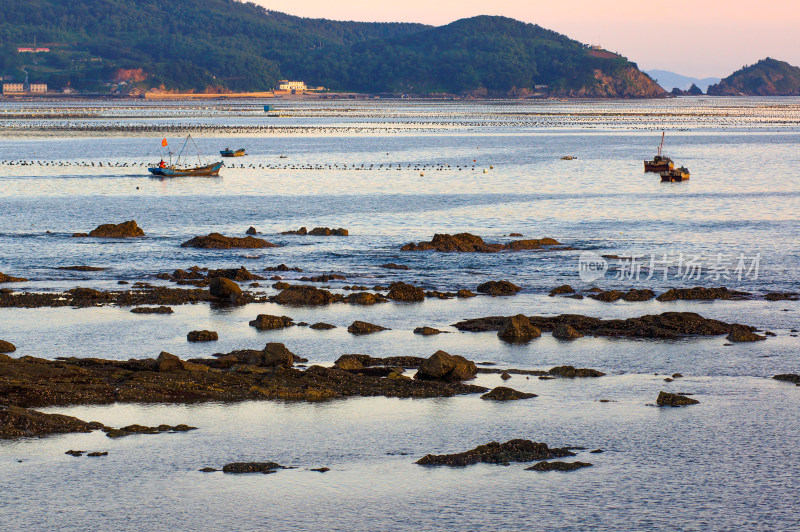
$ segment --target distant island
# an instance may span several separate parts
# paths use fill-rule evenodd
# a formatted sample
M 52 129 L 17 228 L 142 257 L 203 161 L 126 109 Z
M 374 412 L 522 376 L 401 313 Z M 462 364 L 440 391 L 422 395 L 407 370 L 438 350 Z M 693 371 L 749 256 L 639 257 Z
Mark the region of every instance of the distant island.
M 793 96 L 800 95 L 800 68 L 793 66 L 788 63 L 767 57 L 753 65 L 744 67 L 717 83 L 708 87 L 707 95 L 719 96 L 755 95 L 760 96 Z
M 701 92 L 707 91 L 708 86 L 719 82 L 720 78 L 711 77 L 703 78 L 699 78 L 682 75 L 677 73 L 665 70 L 647 70 L 646 73 L 658 83 L 663 88 L 668 91 L 675 89 L 688 92 L 693 85 L 700 89 Z
M 0 23 L 0 69 L 5 93 L 76 92 L 138 96 L 156 92 L 225 93 L 282 90 L 302 93 L 309 87 L 324 90 L 400 95 L 479 97 L 663 97 L 667 93 L 635 64 L 619 54 L 584 44 L 539 26 L 502 17 L 484 16 L 464 19 L 439 27 L 407 23 L 361 23 L 295 17 L 236 0 L 84 0 L 76 3 L 59 0 L 6 0 Z

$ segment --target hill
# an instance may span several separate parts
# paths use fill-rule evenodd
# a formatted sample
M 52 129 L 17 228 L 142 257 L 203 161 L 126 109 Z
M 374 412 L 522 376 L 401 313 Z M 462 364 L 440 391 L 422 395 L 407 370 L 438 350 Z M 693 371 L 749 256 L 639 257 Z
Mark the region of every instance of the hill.
M 335 90 L 426 94 L 525 95 L 544 85 L 555 95 L 590 97 L 663 97 L 664 91 L 624 57 L 601 50 L 595 50 L 555 32 L 507 18 L 483 16 L 466 19 L 436 28 L 419 24 L 343 22 L 295 17 L 234 0 L 5 0 L 0 19 L 0 72 L 22 81 L 27 73 L 31 82 L 47 82 L 51 87 L 103 91 L 135 88 L 141 90 L 161 86 L 171 90 L 223 91 L 270 90 L 280 78 L 301 79 L 310 85 L 322 85 Z M 17 53 L 17 47 L 33 45 L 34 35 L 38 43 L 51 49 L 46 53 Z
M 719 82 L 720 78 L 711 77 L 705 78 L 698 78 L 686 76 L 666 70 L 649 70 L 645 72 L 658 83 L 663 88 L 668 91 L 676 88 L 687 92 L 693 84 L 700 88 L 702 91 L 706 91 L 709 86 Z
M 725 78 L 718 83 L 709 87 L 707 93 L 711 95 L 725 96 L 740 95 L 783 96 L 800 95 L 800 69 L 785 62 L 770 58 L 766 58 L 753 65 L 747 66 Z

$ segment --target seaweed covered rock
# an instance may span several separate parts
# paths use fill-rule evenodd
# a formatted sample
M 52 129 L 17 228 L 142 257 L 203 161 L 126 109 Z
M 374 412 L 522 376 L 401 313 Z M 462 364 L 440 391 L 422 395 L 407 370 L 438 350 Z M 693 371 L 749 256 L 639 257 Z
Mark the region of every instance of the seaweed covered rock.
M 504 443 L 492 442 L 461 453 L 438 455 L 429 454 L 414 463 L 421 465 L 436 466 L 440 465 L 461 467 L 477 463 L 500 464 L 505 464 L 513 462 L 527 462 L 574 456 L 576 454 L 565 448 L 549 448 L 547 444 L 521 439 L 514 439 Z
M 4 340 L 0 340 L 0 353 L 8 353 L 16 351 L 16 346 L 10 342 Z
M 184 371 L 184 365 L 180 358 L 167 352 L 161 352 L 159 356 L 156 360 L 156 367 L 159 372 L 163 372 Z
M 281 329 L 294 325 L 293 319 L 287 316 L 278 316 L 263 314 L 258 314 L 256 319 L 249 322 L 249 325 L 261 331 Z
M 297 285 L 293 285 L 282 290 L 278 295 L 273 298 L 274 302 L 280 304 L 300 306 L 313 306 L 324 305 L 342 300 L 344 298 L 340 295 L 335 295 L 328 291 L 311 286 Z
M 209 293 L 214 297 L 222 299 L 230 299 L 232 300 L 237 298 L 242 294 L 242 290 L 237 283 L 230 279 L 225 277 L 215 277 L 210 279 L 209 284 Z
M 390 289 L 387 295 L 388 298 L 396 301 L 411 302 L 415 302 L 424 301 L 426 295 L 424 289 L 402 282 L 394 282 L 389 287 Z
M 658 407 L 663 407 L 667 406 L 670 407 L 678 407 L 699 404 L 699 401 L 689 397 L 682 395 L 669 393 L 662 391 L 658 395 L 656 403 Z
M 766 340 L 766 336 L 763 336 L 749 330 L 741 328 L 734 328 L 728 335 L 726 339 L 731 342 L 741 343 L 746 342 L 753 342 Z
M 451 355 L 443 351 L 439 350 L 420 364 L 417 372 L 414 378 L 424 380 L 439 380 L 449 382 L 468 380 L 475 378 L 477 374 L 477 368 L 474 362 L 470 361 L 463 357 L 458 355 Z
M 518 391 L 508 387 L 498 386 L 493 389 L 489 392 L 481 396 L 481 399 L 487 400 L 504 401 L 508 401 L 537 397 L 536 394 Z
M 87 422 L 74 417 L 57 414 L 49 414 L 30 409 L 13 406 L 0 405 L 0 439 L 13 439 L 23 437 L 39 437 L 56 434 L 81 432 L 85 433 L 101 428 L 102 424 L 95 422 Z
M 438 329 L 426 326 L 418 327 L 414 329 L 413 333 L 418 335 L 427 336 L 436 335 L 442 333 L 442 331 Z
M 202 330 L 195 330 L 197 331 L 192 331 L 187 334 L 187 340 L 190 342 L 199 342 L 218 341 L 218 333 L 214 331 Z
M 698 287 L 692 288 L 673 288 L 655 298 L 659 301 L 692 300 L 711 300 L 720 299 L 724 300 L 737 299 L 745 299 L 751 295 L 750 293 L 730 290 L 726 287 L 712 288 Z
M 571 294 L 575 293 L 575 290 L 569 285 L 565 284 L 555 288 L 550 291 L 549 296 L 554 298 L 556 295 Z
M 156 307 L 137 307 L 133 308 L 130 312 L 136 314 L 170 314 L 174 313 L 173 309 L 168 306 L 158 306 Z
M 218 233 L 210 233 L 209 235 L 203 236 L 197 236 L 181 244 L 182 247 L 191 247 L 205 249 L 221 249 L 244 248 L 265 248 L 276 247 L 278 246 L 263 239 L 257 238 L 251 236 L 243 237 L 228 237 Z
M 110 238 L 128 238 L 145 236 L 144 232 L 133 219 L 119 224 L 104 224 L 99 226 L 88 234 L 89 237 Z
M 28 279 L 19 277 L 14 277 L 0 272 L 0 283 L 19 282 L 24 282 L 28 281 Z
M 347 331 L 352 334 L 357 335 L 365 335 L 374 333 L 386 330 L 389 330 L 389 328 L 384 327 L 366 322 L 356 320 L 348 327 Z
M 590 467 L 594 464 L 577 461 L 573 462 L 553 461 L 543 461 L 529 467 L 525 470 L 544 472 L 553 471 L 568 472 L 587 467 Z
M 273 473 L 281 469 L 288 469 L 286 467 L 274 462 L 235 462 L 224 465 L 222 469 L 223 473 L 236 474 L 260 473 L 265 474 Z
M 605 373 L 589 368 L 577 368 L 567 365 L 559 366 L 553 368 L 548 371 L 548 375 L 565 378 L 594 378 L 604 376 Z
M 573 327 L 571 325 L 563 324 L 558 324 L 554 329 L 552 335 L 554 338 L 562 340 L 570 340 L 580 338 L 584 336 Z
M 494 296 L 513 295 L 522 290 L 522 288 L 506 280 L 502 280 L 500 281 L 490 281 L 480 284 L 477 288 L 477 292 L 488 294 Z
M 541 330 L 531 324 L 528 318 L 524 315 L 518 314 L 507 319 L 503 327 L 499 330 L 497 334 L 500 339 L 509 342 L 526 342 L 541 336 Z
M 491 245 L 485 243 L 481 237 L 468 233 L 460 233 L 455 235 L 447 234 L 435 234 L 432 240 L 428 242 L 410 243 L 403 246 L 400 251 L 423 251 L 432 250 L 440 252 L 495 252 L 500 250 L 503 246 L 499 244 Z

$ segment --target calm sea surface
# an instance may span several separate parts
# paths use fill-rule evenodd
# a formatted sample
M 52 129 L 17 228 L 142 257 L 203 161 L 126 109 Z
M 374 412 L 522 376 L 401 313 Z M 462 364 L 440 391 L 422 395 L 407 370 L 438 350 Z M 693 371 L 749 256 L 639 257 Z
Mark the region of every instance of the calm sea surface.
M 286 278 L 338 271 L 348 279 L 328 286 L 383 284 L 402 279 L 435 290 L 473 289 L 486 280 L 508 279 L 524 288 L 516 297 L 300 309 L 261 304 L 225 310 L 199 305 L 176 306 L 170 316 L 136 316 L 126 308 L 0 309 L 0 338 L 17 344 L 16 356 L 154 357 L 165 350 L 186 358 L 280 342 L 315 363 L 330 364 L 343 353 L 428 356 L 438 349 L 507 367 L 544 369 L 564 363 L 606 371 L 602 379 L 542 381 L 515 376 L 507 384 L 540 397 L 511 404 L 488 404 L 477 396 L 416 400 L 360 398 L 317 404 L 268 402 L 190 405 L 116 405 L 46 409 L 112 425 L 186 423 L 200 427 L 196 432 L 108 439 L 101 432 L 0 443 L 0 530 L 41 529 L 191 530 L 226 528 L 232 530 L 788 530 L 797 528 L 797 465 L 800 461 L 800 388 L 770 379 L 773 374 L 800 372 L 800 303 L 763 301 L 764 293 L 800 291 L 800 98 L 745 99 L 685 98 L 654 101 L 517 102 L 279 101 L 277 116 L 266 116 L 262 102 L 0 102 L 0 272 L 31 279 L 14 290 L 58 291 L 81 286 L 115 290 L 119 279 L 164 284 L 155 274 L 196 265 L 215 268 L 244 266 L 253 273 L 281 263 L 304 269 Z M 492 315 L 569 313 L 624 318 L 676 310 L 753 325 L 778 335 L 758 344 L 726 346 L 724 338 L 646 341 L 585 338 L 566 344 L 546 335 L 524 346 L 502 344 L 493 333 L 458 333 L 449 325 L 466 318 Z M 525 472 L 524 465 L 429 469 L 412 464 L 426 453 L 454 452 L 513 437 L 606 450 L 604 454 L 578 454 L 595 466 L 568 474 Z M 566 283 L 578 288 L 650 288 L 658 293 L 675 286 L 726 286 L 755 293 L 751 301 L 607 303 L 547 297 L 550 288 Z M 466 230 L 493 242 L 508 242 L 513 231 L 529 238 L 551 237 L 576 250 L 487 254 L 402 253 L 399 248 L 406 243 Z M 144 168 L 163 157 L 162 137 L 178 152 L 191 131 L 188 153 L 213 158 L 224 147 L 248 149 L 245 158 L 227 159 L 220 178 L 153 179 Z M 200 250 L 179 246 L 193 236 L 215 232 L 241 237 L 250 225 L 280 247 L 261 250 Z M 688 183 L 661 183 L 657 175 L 643 173 L 642 160 L 653 156 L 665 130 L 665 153 L 692 172 Z M 257 313 L 288 314 L 297 321 L 326 321 L 340 327 L 326 333 L 300 328 L 260 333 L 247 324 Z M 134 241 L 74 239 L 71 234 L 135 218 L 148 236 Z M 269 461 L 299 467 L 271 475 L 234 476 L 196 471 L 234 461 Z M 693 393 L 701 405 L 668 411 L 650 406 L 660 390 Z M 596 280 L 579 276 L 580 256 L 585 252 L 637 259 L 607 259 L 608 271 Z M 347 227 L 347 238 L 278 235 L 301 226 Z M 356 318 L 392 328 L 369 337 L 354 337 L 344 330 Z M 216 330 L 221 338 L 214 346 L 186 343 L 186 332 L 196 329 Z M 66 449 L 108 450 L 105 458 L 71 458 Z M 423 324 L 455 332 L 431 337 L 411 334 Z M 103 266 L 104 272 L 77 272 L 56 269 L 74 265 Z M 482 375 L 475 383 L 489 387 L 502 383 L 497 375 Z M 409 272 L 380 268 L 386 262 L 408 264 Z M 686 377 L 666 384 L 663 377 L 676 371 Z M 331 467 L 324 475 L 308 469 Z

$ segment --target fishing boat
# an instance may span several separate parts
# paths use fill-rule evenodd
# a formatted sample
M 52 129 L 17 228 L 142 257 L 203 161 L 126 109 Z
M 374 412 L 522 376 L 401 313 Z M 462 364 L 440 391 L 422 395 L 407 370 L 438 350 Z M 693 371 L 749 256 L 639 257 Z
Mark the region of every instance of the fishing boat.
M 662 134 L 661 145 L 657 148 L 657 155 L 650 161 L 644 160 L 644 172 L 659 172 L 672 171 L 674 167 L 673 161 L 668 157 L 662 154 L 665 134 L 663 131 Z
M 687 168 L 682 166 L 682 167 L 661 172 L 660 171 L 661 181 L 664 182 L 678 182 L 690 179 L 690 173 Z
M 219 152 L 222 157 L 240 157 L 245 155 L 245 149 L 241 148 L 236 150 L 232 150 L 226 147 L 226 149 Z
M 169 164 L 162 159 L 156 166 L 147 168 L 153 176 L 164 177 L 203 176 L 218 176 L 223 163 L 222 161 L 210 163 L 206 162 L 200 154 L 199 149 L 190 134 L 188 135 L 174 163 L 172 160 L 172 151 L 169 152 Z M 191 141 L 197 152 L 197 165 L 193 166 L 188 163 L 187 158 L 184 153 L 189 143 Z M 167 146 L 166 138 L 162 143 L 162 146 Z

